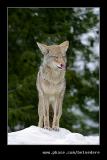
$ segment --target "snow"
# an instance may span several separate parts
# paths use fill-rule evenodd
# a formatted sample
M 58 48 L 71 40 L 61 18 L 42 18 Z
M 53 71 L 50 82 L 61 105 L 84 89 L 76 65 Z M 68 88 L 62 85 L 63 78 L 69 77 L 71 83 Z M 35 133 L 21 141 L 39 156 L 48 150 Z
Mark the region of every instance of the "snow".
M 95 36 L 95 33 L 93 31 L 89 31 L 89 32 L 81 34 L 79 37 L 80 40 L 83 45 L 85 45 L 89 46 L 90 44 L 89 38 L 93 38 L 94 40 Z
M 95 99 L 90 98 L 86 96 L 84 101 L 85 105 L 85 108 L 89 110 L 91 112 L 98 112 L 99 110 L 99 106 L 96 104 Z
M 64 128 L 60 128 L 60 130 L 59 131 L 55 131 L 51 130 L 51 131 L 41 128 L 35 126 L 31 126 L 29 127 L 19 131 L 8 133 L 8 144 L 11 145 L 18 145 L 22 144 L 29 145 L 51 145 L 49 144 L 58 145 L 90 145 L 99 145 L 99 136 L 84 136 L 78 133 L 73 133 L 68 130 Z
M 92 120 L 88 118 L 84 120 L 82 120 L 84 124 L 91 127 L 98 128 L 99 126 L 100 125 L 96 122 L 95 122 Z
M 99 15 L 100 11 L 100 9 L 98 7 L 96 8 L 97 7 L 93 8 L 93 13 L 97 15 Z
M 86 64 L 87 68 L 91 71 L 89 72 L 93 72 L 98 66 L 99 68 L 99 62 L 97 61 L 92 61 L 94 62 L 90 62 Z
M 74 106 L 73 104 L 71 108 L 68 108 L 68 112 L 72 112 L 74 115 L 83 117 L 84 115 L 82 111 L 80 110 L 78 105 L 76 104 L 74 104 Z

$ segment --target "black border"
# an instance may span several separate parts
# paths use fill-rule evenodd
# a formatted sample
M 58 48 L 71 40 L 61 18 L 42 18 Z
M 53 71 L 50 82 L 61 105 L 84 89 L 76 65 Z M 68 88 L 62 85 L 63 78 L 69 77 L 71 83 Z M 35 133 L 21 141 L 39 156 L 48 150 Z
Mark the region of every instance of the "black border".
M 1 65 L 0 68 L 1 73 L 0 76 L 1 74 L 0 81 L 0 88 L 1 92 L 0 92 L 2 97 L 0 103 L 1 101 L 1 108 L 0 115 L 1 119 L 0 124 L 1 141 L 0 146 L 1 148 L 4 144 L 5 146 L 7 142 L 7 15 L 6 8 L 3 6 L 4 7 L 0 8 L 0 25 L 1 23 L 0 28 L 0 57 L 1 55 L 0 60 L 1 60 L 0 65 Z
M 20 0 L 0 0 L 1 4 L 5 6 L 12 7 L 12 6 L 15 7 L 94 7 L 95 5 L 97 8 L 100 4 L 101 0 L 55 0 L 57 1 L 53 0 L 54 1 L 50 0 L 29 0 L 31 1 L 23 0 L 24 1 Z
M 40 155 L 45 158 L 49 156 L 50 158 L 50 156 L 55 158 L 57 156 L 58 158 L 63 155 L 60 155 L 56 154 L 52 155 L 47 155 L 42 154 L 42 151 L 51 151 L 49 152 L 58 151 L 83 151 L 81 150 L 88 151 L 99 151 L 101 155 L 102 151 L 102 147 L 103 147 L 102 141 L 100 138 L 100 145 L 7 145 L 7 107 L 6 109 L 7 103 L 7 7 L 100 7 L 100 12 L 101 10 L 101 6 L 100 2 L 103 0 L 71 0 L 65 2 L 62 0 L 57 1 L 45 0 L 39 0 L 38 2 L 35 0 L 30 0 L 30 4 L 28 1 L 24 1 L 26 2 L 20 0 L 18 1 L 11 0 L 7 2 L 7 1 L 0 0 L 0 45 L 0 53 L 1 55 L 0 60 L 2 61 L 2 65 L 0 68 L 2 72 L 0 72 L 2 76 L 2 78 L 0 78 L 0 84 L 2 84 L 2 90 L 1 88 L 3 98 L 1 98 L 1 102 L 2 102 L 1 106 L 2 106 L 0 114 L 0 131 L 1 135 L 0 142 L 0 147 L 1 147 L 0 151 L 7 151 L 5 150 L 11 151 L 15 151 L 19 150 L 23 152 L 24 150 L 33 152 L 34 150 L 35 154 L 36 155 Z M 99 154 L 86 154 L 81 156 L 84 156 L 84 158 L 90 156 L 92 157 L 99 156 Z M 78 154 L 76 155 L 72 155 L 73 158 L 79 158 L 81 155 L 82 154 Z M 63 157 L 67 156 L 69 155 L 64 154 Z M 100 131 L 101 129 L 101 124 L 100 126 Z M 25 153 L 28 154 L 27 152 Z

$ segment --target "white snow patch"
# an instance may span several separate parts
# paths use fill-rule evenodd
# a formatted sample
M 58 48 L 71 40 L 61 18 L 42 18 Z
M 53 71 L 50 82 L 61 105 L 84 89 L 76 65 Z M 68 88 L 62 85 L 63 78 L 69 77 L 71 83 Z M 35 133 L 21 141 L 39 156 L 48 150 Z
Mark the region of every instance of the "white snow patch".
M 88 144 L 95 145 L 99 145 L 99 136 L 84 136 L 78 133 L 73 133 L 66 129 L 62 128 L 60 128 L 59 132 L 57 131 L 52 131 L 46 130 L 35 126 L 31 126 L 27 128 L 19 131 L 15 132 L 8 133 L 8 144 L 11 145 L 18 145 L 22 144 L 29 145 L 29 144 L 34 145 L 51 145 L 49 144 L 58 145 L 76 145 L 82 145 Z
M 86 124 L 88 126 L 96 128 L 100 126 L 99 125 L 98 123 L 93 121 L 93 120 L 86 118 L 88 119 L 82 120 L 84 124 Z
M 94 62 L 90 62 L 86 64 L 87 67 L 90 71 L 91 72 L 95 71 L 96 68 L 99 67 L 99 62 L 97 61 L 92 61 Z
M 84 70 L 84 66 L 85 64 L 83 60 L 77 60 L 79 61 L 75 61 L 73 65 L 74 68 L 77 73 L 79 72 L 79 73 L 83 71 Z
M 93 8 L 93 13 L 97 15 L 101 14 L 100 13 L 100 9 L 98 8 Z
M 73 104 L 75 105 L 72 105 L 72 107 L 68 109 L 68 111 L 73 113 L 74 115 L 79 116 L 84 116 L 83 112 L 80 110 L 78 105 L 77 104 Z
M 90 47 L 90 51 L 92 51 L 95 56 L 99 56 L 100 52 L 99 54 L 100 49 L 99 42 L 94 42 L 94 43 L 93 47 Z
M 85 59 L 83 53 L 77 50 L 75 50 L 76 56 L 75 60 L 73 64 L 72 70 L 76 70 L 74 71 L 78 73 L 78 74 L 83 75 L 84 73 Z
M 93 38 L 94 39 L 95 38 L 95 34 L 93 30 L 88 31 L 90 32 L 84 33 L 79 36 L 78 37 L 83 45 L 85 45 L 89 46 L 90 44 L 89 38 Z
M 74 31 L 74 29 L 71 25 L 70 32 L 71 33 L 75 32 Z
M 72 128 L 77 129 L 81 127 L 80 124 L 76 124 L 72 126 Z
M 73 96 L 78 92 L 78 90 L 74 88 L 74 89 L 71 90 L 73 91 L 70 91 L 70 95 Z
M 89 111 L 94 112 L 98 112 L 99 110 L 99 106 L 97 104 L 96 106 L 95 99 L 91 99 L 87 97 L 86 97 L 84 101 L 85 102 L 85 106 Z
M 31 15 L 33 16 L 38 16 L 38 13 L 36 12 Z

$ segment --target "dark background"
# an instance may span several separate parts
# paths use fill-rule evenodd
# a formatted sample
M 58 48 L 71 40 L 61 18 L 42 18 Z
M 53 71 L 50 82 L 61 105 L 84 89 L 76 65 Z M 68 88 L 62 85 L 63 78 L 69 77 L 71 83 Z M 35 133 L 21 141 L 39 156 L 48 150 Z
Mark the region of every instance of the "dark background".
M 38 121 L 38 96 L 36 86 L 36 78 L 39 67 L 41 63 L 42 55 L 35 42 L 38 42 L 50 45 L 53 44 L 59 44 L 66 40 L 69 40 L 70 46 L 67 52 L 67 60 L 68 58 L 66 77 L 66 90 L 63 105 L 63 113 L 60 122 L 60 127 L 66 128 L 73 132 L 78 132 L 86 135 L 99 134 L 99 48 L 99 8 L 88 8 L 81 8 L 8 8 L 8 132 L 19 130 L 27 127 L 31 125 L 37 125 Z

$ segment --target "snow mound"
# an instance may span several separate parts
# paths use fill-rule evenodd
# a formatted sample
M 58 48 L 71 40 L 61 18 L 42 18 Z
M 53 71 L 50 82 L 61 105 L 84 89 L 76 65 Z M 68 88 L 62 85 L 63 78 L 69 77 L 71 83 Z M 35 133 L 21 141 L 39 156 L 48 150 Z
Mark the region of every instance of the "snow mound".
M 48 145 L 52 144 L 55 145 L 59 144 L 64 145 L 87 145 L 85 144 L 94 145 L 99 145 L 99 136 L 84 136 L 78 133 L 73 133 L 68 130 L 64 128 L 60 128 L 59 132 L 57 131 L 51 131 L 41 128 L 35 126 L 31 126 L 27 128 L 19 131 L 8 133 L 8 144 L 11 145 L 25 144 L 28 145 Z

